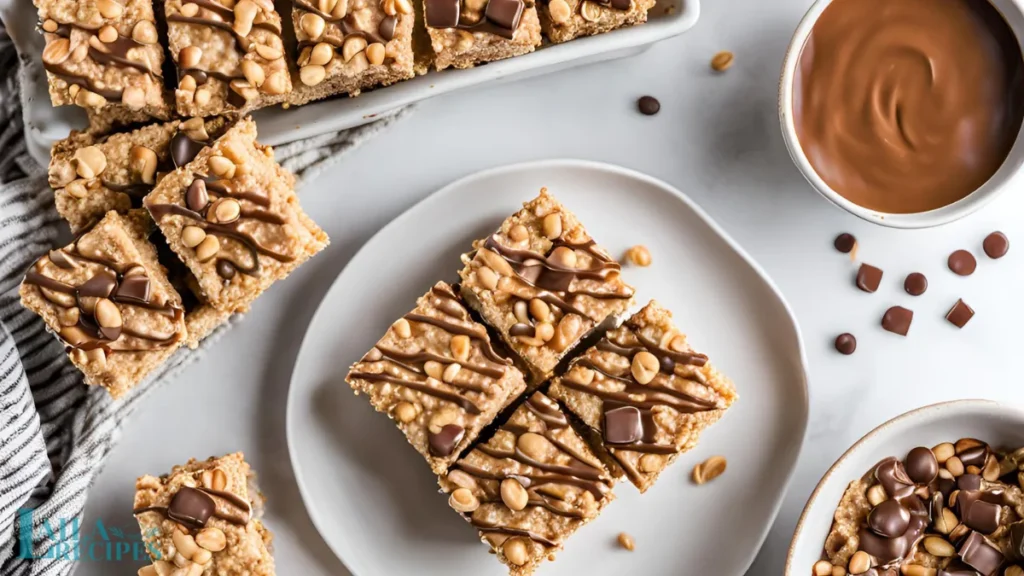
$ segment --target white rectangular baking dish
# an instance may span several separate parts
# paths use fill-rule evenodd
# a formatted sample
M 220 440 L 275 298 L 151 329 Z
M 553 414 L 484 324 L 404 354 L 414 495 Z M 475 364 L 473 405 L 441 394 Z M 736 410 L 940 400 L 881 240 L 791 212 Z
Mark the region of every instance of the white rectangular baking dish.
M 277 107 L 258 111 L 253 115 L 259 126 L 260 140 L 267 144 L 276 145 L 361 125 L 406 105 L 435 96 L 487 82 L 512 80 L 562 70 L 567 68 L 642 53 L 652 43 L 678 35 L 692 27 L 699 18 L 699 0 L 660 0 L 650 12 L 648 23 L 555 45 L 544 45 L 533 53 L 464 70 L 435 71 L 388 87 L 366 92 L 355 98 L 339 97 L 286 110 Z M 49 161 L 49 149 L 53 142 L 66 137 L 71 129 L 85 127 L 85 114 L 71 106 L 53 108 L 49 101 L 45 77 L 40 64 L 43 43 L 41 36 L 35 29 L 37 22 L 36 11 L 27 0 L 0 0 L 0 12 L 11 36 L 28 65 L 24 77 L 27 81 L 25 117 L 32 155 L 44 165 Z

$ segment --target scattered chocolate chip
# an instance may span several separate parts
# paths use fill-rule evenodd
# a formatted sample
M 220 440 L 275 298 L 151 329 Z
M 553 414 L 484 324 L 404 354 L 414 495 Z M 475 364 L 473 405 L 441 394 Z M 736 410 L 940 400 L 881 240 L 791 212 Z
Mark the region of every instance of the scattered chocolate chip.
M 908 453 L 905 463 L 905 468 L 909 478 L 918 484 L 928 484 L 935 479 L 938 473 L 938 464 L 935 456 L 931 449 L 924 447 L 916 447 Z
M 225 260 L 218 260 L 216 264 L 216 270 L 219 276 L 226 280 L 230 280 L 235 276 L 236 270 L 233 264 Z
M 57 266 L 62 269 L 69 270 L 76 268 L 76 263 L 61 250 L 51 250 L 49 253 L 49 259 Z
M 849 333 L 842 333 L 835 340 L 835 349 L 842 354 L 847 355 L 853 354 L 855 352 L 857 345 L 856 337 Z
M 882 327 L 886 330 L 902 336 L 906 336 L 909 330 L 913 317 L 913 311 L 899 306 L 892 306 L 885 313 L 882 320 Z
M 970 321 L 974 314 L 974 310 L 961 299 L 958 300 L 946 315 L 946 319 L 951 323 L 959 328 L 962 328 Z
M 428 438 L 429 448 L 431 455 L 439 457 L 446 457 L 452 454 L 454 449 L 465 435 L 465 429 L 459 425 L 453 424 L 447 424 L 436 434 L 430 433 Z
M 981 482 L 982 478 L 980 475 L 976 474 L 965 473 L 956 479 L 956 487 L 960 490 L 975 491 L 981 489 Z
M 506 30 L 513 31 L 518 28 L 521 16 L 525 8 L 525 4 L 523 0 L 489 0 L 486 5 L 485 10 L 485 19 L 489 22 L 494 24 Z
M 183 133 L 179 132 L 172 137 L 170 144 L 170 149 L 171 157 L 175 167 L 179 168 L 191 162 L 206 145 L 204 142 L 199 142 L 192 139 Z M 197 77 L 197 84 L 203 84 L 199 82 Z
M 897 500 L 891 499 L 882 502 L 871 510 L 867 517 L 868 526 L 878 535 L 888 538 L 895 538 L 905 534 L 911 519 L 910 512 Z
M 115 297 L 120 300 L 126 300 L 143 303 L 148 303 L 150 295 L 150 282 L 148 277 L 144 275 L 132 275 L 124 278 L 117 288 L 115 293 Z
M 983 248 L 986 255 L 993 259 L 998 259 L 1006 255 L 1009 249 L 1009 241 L 1006 235 L 1001 232 L 997 231 L 988 235 L 983 242 Z
M 857 287 L 866 292 L 871 293 L 875 292 L 879 287 L 883 274 L 882 270 L 868 264 L 861 264 L 857 274 L 856 281 Z
M 1018 521 L 1009 525 L 1009 549 L 1011 558 L 1017 561 L 1024 561 L 1024 521 Z
M 961 489 L 956 502 L 963 522 L 966 526 L 983 534 L 990 534 L 996 531 L 999 527 L 1002 515 L 1001 498 L 999 503 L 988 502 L 983 499 L 990 496 L 986 493 L 979 491 L 966 491 Z
M 199 529 L 205 526 L 208 520 L 213 514 L 216 508 L 214 500 L 208 495 L 194 488 L 183 486 L 173 496 L 167 510 L 167 518 L 180 523 L 189 528 Z
M 202 211 L 209 202 L 209 196 L 207 191 L 206 182 L 201 178 L 195 178 L 188 188 L 186 194 L 186 204 L 189 209 L 198 212 Z
M 951 271 L 960 276 L 970 276 L 976 269 L 977 263 L 975 257 L 969 252 L 965 250 L 957 250 L 950 255 L 948 259 L 948 266 Z
M 1005 560 L 1001 551 L 978 532 L 972 531 L 960 546 L 958 553 L 962 561 L 973 568 L 986 575 L 994 574 Z
M 907 293 L 914 296 L 918 296 L 924 294 L 928 287 L 928 282 L 926 277 L 922 273 L 914 272 L 907 276 L 904 283 L 904 288 Z
M 625 406 L 610 410 L 605 413 L 604 439 L 611 444 L 628 444 L 639 441 L 642 437 L 643 429 L 640 412 L 635 406 Z
M 651 96 L 642 96 L 638 101 L 638 108 L 641 113 L 649 116 L 657 114 L 660 110 L 660 102 L 655 98 Z
M 846 254 L 850 253 L 855 247 L 857 242 L 855 237 L 851 234 L 847 233 L 841 233 L 834 239 L 834 246 L 837 251 Z
M 108 270 L 102 270 L 81 285 L 78 289 L 78 295 L 82 297 L 89 297 L 108 298 L 113 292 L 117 286 L 117 282 L 115 274 Z

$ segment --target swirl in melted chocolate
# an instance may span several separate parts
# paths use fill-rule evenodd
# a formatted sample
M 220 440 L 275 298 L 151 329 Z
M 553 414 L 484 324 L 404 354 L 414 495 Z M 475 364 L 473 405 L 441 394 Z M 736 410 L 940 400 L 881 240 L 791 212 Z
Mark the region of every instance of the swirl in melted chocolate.
M 962 199 L 983 185 L 1002 165 L 1016 139 L 1024 117 L 1024 63 L 1018 41 L 1001 14 L 986 0 L 837 0 L 829 4 L 815 24 L 800 54 L 794 85 L 793 115 L 800 145 L 815 171 L 834 191 L 860 206 L 886 213 L 918 213 L 940 208 Z

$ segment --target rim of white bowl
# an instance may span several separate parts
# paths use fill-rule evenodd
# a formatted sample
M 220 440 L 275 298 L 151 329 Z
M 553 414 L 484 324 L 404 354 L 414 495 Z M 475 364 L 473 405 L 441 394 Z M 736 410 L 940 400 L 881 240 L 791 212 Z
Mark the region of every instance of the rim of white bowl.
M 939 413 L 945 410 L 964 407 L 985 407 L 1018 414 L 1024 420 L 1024 410 L 1020 407 L 986 399 L 961 399 L 934 403 L 905 412 L 877 426 L 858 440 L 843 453 L 829 468 L 818 482 L 804 506 L 793 533 L 788 550 L 784 571 L 784 575 L 789 576 L 806 572 L 795 572 L 793 564 L 797 541 L 802 536 L 803 529 L 809 513 L 819 497 L 825 485 L 843 463 L 866 443 L 889 429 L 906 421 L 921 418 L 923 414 Z
M 796 70 L 803 47 L 814 25 L 824 11 L 834 0 L 816 0 L 800 21 L 785 54 L 779 86 L 778 109 L 782 134 L 791 158 L 808 183 L 822 196 L 833 204 L 862 219 L 883 226 L 901 229 L 915 229 L 933 227 L 953 222 L 969 215 L 985 206 L 1002 193 L 1014 179 L 1024 162 L 1024 125 L 1020 130 L 1015 141 L 1002 165 L 986 182 L 973 192 L 953 203 L 931 211 L 906 214 L 885 213 L 858 205 L 833 190 L 819 175 L 807 158 L 799 142 L 793 117 L 793 88 Z M 1016 36 L 1024 56 L 1024 8 L 1021 0 L 1006 0 L 1005 3 L 1013 6 L 1017 13 L 1011 16 L 1019 23 L 1015 29 L 1010 18 L 994 4 Z

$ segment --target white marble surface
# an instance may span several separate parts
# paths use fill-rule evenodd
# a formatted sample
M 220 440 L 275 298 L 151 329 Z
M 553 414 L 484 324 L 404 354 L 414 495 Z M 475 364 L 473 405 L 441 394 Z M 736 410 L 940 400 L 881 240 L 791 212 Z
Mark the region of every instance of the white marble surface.
M 437 99 L 422 105 L 414 116 L 349 156 L 302 190 L 304 206 L 331 235 L 332 247 L 259 299 L 249 317 L 214 348 L 209 356 L 151 396 L 132 419 L 92 491 L 86 517 L 130 528 L 134 477 L 147 472 L 159 473 L 188 458 L 243 449 L 260 473 L 270 500 L 267 521 L 276 533 L 276 557 L 282 575 L 348 574 L 311 526 L 293 481 L 284 436 L 284 400 L 299 341 L 319 299 L 349 258 L 370 235 L 417 200 L 457 177 L 494 165 L 548 157 L 577 157 L 618 163 L 665 179 L 693 197 L 768 270 L 789 300 L 801 322 L 810 358 L 812 423 L 786 502 L 750 575 L 780 574 L 796 520 L 810 491 L 833 460 L 866 431 L 900 412 L 938 400 L 977 396 L 1018 403 L 1024 398 L 1019 329 L 1023 324 L 1021 245 L 998 263 L 981 256 L 973 277 L 957 278 L 944 267 L 947 253 L 962 246 L 980 254 L 981 239 L 992 229 L 1003 229 L 1014 242 L 1024 242 L 1024 204 L 1019 184 L 977 215 L 941 229 L 909 232 L 886 230 L 857 220 L 817 197 L 791 164 L 781 140 L 775 107 L 777 78 L 784 49 L 809 0 L 726 0 L 705 3 L 698 27 L 635 58 Z M 870 296 L 853 288 L 854 267 L 830 245 L 840 231 L 854 232 L 861 241 L 860 257 L 886 270 L 882 289 Z M 890 335 L 877 326 L 883 310 L 896 303 L 918 313 L 908 339 Z M 962 295 L 979 313 L 960 333 L 942 319 L 949 306 Z M 901 292 L 903 275 L 914 270 L 927 273 L 931 285 L 924 297 L 912 298 Z M 736 52 L 736 65 L 719 77 L 707 69 L 710 57 L 721 48 Z M 832 338 L 845 330 L 859 336 L 859 351 L 849 358 L 832 350 Z M 662 100 L 662 113 L 650 119 L 635 112 L 635 98 L 649 92 Z M 129 573 L 128 566 L 87 561 L 77 573 L 88 576 Z M 654 252 L 655 266 L 670 266 Z M 643 542 L 635 553 L 642 567 Z

